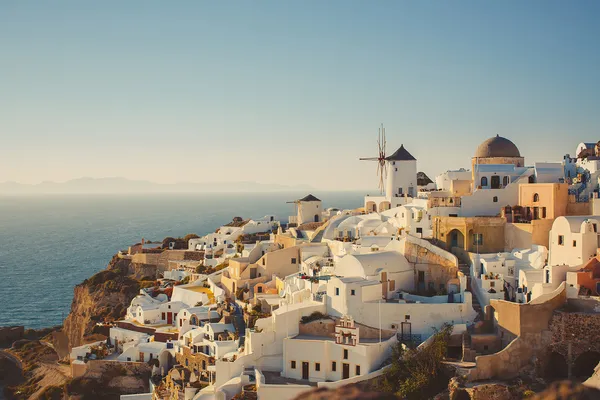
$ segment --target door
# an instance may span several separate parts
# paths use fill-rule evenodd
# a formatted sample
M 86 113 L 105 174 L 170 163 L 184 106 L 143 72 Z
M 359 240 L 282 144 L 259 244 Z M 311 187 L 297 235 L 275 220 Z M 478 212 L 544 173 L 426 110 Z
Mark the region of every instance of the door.
M 412 330 L 411 323 L 406 321 L 401 323 L 401 340 L 406 341 L 410 340 L 412 335 Z
M 172 312 L 168 312 L 167 315 L 167 324 L 172 324 L 173 320 L 172 319 Z
M 380 277 L 380 278 L 382 285 L 382 297 L 387 299 L 388 289 L 387 276 L 387 272 L 381 272 Z
M 307 380 L 309 379 L 309 363 L 307 362 L 302 362 L 302 379 Z
M 418 271 L 418 290 L 424 290 L 425 288 L 425 272 L 423 271 Z
M 497 176 L 491 176 L 491 188 L 494 189 L 499 189 L 500 187 L 500 176 L 495 175 Z
M 343 365 L 343 370 L 342 379 L 348 379 L 350 377 L 349 374 L 349 364 L 345 363 Z

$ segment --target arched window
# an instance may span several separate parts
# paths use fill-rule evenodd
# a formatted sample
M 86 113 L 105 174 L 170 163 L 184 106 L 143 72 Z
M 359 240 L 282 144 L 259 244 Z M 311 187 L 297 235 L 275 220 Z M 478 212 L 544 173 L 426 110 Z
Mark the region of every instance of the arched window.
M 536 176 L 532 175 L 530 177 L 529 175 L 528 182 L 531 183 L 535 183 L 535 177 Z
M 507 186 L 510 182 L 510 180 L 509 176 L 504 176 L 503 181 L 503 186 Z
M 484 187 L 488 186 L 488 181 L 487 177 L 482 177 L 481 180 L 481 186 Z
M 498 197 L 496 196 L 493 197 L 493 202 L 498 202 Z
M 536 192 L 533 196 L 533 202 L 539 202 L 539 194 L 537 193 Z

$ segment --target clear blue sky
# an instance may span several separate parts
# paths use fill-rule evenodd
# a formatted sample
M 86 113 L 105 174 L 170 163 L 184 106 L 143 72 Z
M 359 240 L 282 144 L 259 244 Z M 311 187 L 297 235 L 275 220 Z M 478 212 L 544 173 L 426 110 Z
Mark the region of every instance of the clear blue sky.
M 389 153 L 403 143 L 418 160 L 419 168 L 432 176 L 451 168 L 468 167 L 477 144 L 496 133 L 514 140 L 527 161 L 559 161 L 580 142 L 600 140 L 600 1 L 375 1 L 247 1 L 225 2 L 104 1 L 100 2 L 58 1 L 37 2 L 3 1 L 0 5 L 0 180 L 33 183 L 45 180 L 61 181 L 82 176 L 142 178 L 159 182 L 229 180 L 301 183 L 329 189 L 377 188 L 374 163 L 358 162 L 358 157 L 375 155 L 377 128 L 382 121 L 387 128 Z

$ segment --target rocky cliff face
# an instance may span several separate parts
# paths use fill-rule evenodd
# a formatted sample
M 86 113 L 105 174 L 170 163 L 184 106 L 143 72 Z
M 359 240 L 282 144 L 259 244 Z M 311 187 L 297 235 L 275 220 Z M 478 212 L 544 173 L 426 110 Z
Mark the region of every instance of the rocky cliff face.
M 125 316 L 126 310 L 132 299 L 139 293 L 140 287 L 139 282 L 130 276 L 130 272 L 134 272 L 137 268 L 128 260 L 120 259 L 115 256 L 108 265 L 107 269 L 96 274 L 75 287 L 73 300 L 70 313 L 64 321 L 63 332 L 67 337 L 70 348 L 78 346 L 94 340 L 94 330 L 96 323 L 100 322 L 117 320 Z

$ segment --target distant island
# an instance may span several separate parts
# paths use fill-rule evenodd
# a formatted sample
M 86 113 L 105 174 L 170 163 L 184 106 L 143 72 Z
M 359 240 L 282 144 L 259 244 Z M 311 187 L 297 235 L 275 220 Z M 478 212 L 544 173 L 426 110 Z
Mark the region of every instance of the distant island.
M 164 184 L 141 180 L 133 180 L 119 177 L 105 178 L 94 178 L 85 177 L 62 182 L 42 182 L 38 184 L 23 184 L 15 182 L 6 182 L 0 183 L 0 195 L 28 195 L 51 194 L 105 194 L 118 193 L 122 194 L 149 193 L 203 193 L 226 192 L 264 192 L 287 191 L 299 191 L 314 190 L 310 185 L 289 185 L 253 182 L 249 181 L 227 182 L 179 182 Z

